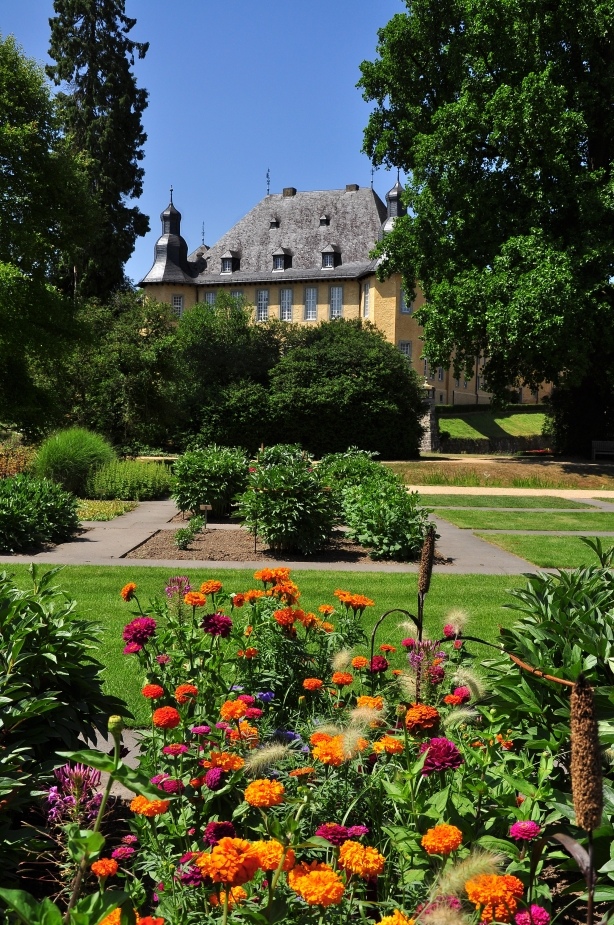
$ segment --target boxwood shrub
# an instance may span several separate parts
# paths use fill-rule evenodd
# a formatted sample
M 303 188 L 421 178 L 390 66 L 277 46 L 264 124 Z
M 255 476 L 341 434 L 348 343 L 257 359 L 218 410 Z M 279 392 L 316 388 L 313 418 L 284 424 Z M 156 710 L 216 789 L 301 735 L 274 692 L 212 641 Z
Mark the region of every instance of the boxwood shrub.
M 59 543 L 68 539 L 78 530 L 79 522 L 77 508 L 78 503 L 75 496 L 65 491 L 58 485 L 46 479 L 37 479 L 26 474 L 20 474 L 12 478 L 0 480 L 0 552 L 17 552 L 48 543 Z

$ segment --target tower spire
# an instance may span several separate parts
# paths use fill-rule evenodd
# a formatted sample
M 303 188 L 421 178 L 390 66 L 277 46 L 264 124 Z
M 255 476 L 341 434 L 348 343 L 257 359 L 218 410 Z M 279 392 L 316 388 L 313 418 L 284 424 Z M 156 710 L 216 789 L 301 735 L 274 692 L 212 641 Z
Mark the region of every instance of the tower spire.
M 170 203 L 173 204 L 173 187 L 171 183 L 170 190 Z

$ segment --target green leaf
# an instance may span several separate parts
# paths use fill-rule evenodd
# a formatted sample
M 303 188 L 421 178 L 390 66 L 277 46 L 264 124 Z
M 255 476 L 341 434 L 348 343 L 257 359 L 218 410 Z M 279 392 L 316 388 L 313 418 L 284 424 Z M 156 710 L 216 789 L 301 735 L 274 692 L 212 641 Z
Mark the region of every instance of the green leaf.
M 50 900 L 46 899 L 39 903 L 27 892 L 19 890 L 0 889 L 0 896 L 25 925 L 61 925 L 62 921 L 61 913 Z
M 501 853 L 516 860 L 519 856 L 519 851 L 517 847 L 508 841 L 491 836 L 486 835 L 481 837 L 475 842 L 490 851 L 497 853 Z
M 76 826 L 67 827 L 68 840 L 67 841 L 67 849 L 72 859 L 76 862 L 80 862 L 85 855 L 89 859 L 93 858 L 99 853 L 105 842 L 104 836 L 99 832 L 95 832 L 87 830 L 81 830 Z
M 114 779 L 120 782 L 126 787 L 138 795 L 146 797 L 149 799 L 158 799 L 171 800 L 176 799 L 176 795 L 163 793 L 154 785 L 150 782 L 149 778 L 140 771 L 133 769 L 122 763 L 121 762 L 114 775 Z
M 115 762 L 113 757 L 92 749 L 78 750 L 80 751 L 63 752 L 61 751 L 57 753 L 59 757 L 64 757 L 69 760 L 80 763 L 106 773 L 113 773 L 115 766 Z
M 107 891 L 103 894 L 95 893 L 81 898 L 71 913 L 70 922 L 74 925 L 96 925 L 111 912 L 129 899 L 128 893 L 121 891 Z

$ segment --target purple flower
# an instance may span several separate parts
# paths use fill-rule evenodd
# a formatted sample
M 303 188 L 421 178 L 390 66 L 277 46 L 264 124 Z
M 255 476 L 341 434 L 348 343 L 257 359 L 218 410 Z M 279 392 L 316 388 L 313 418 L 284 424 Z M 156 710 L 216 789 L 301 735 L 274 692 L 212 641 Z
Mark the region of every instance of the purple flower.
M 356 825 L 348 828 L 348 837 L 351 839 L 359 838 L 369 834 L 370 829 L 363 825 Z
M 122 845 L 113 850 L 111 856 L 112 858 L 119 861 L 124 861 L 129 860 L 135 853 L 135 849 L 126 845 Z
M 157 624 L 154 619 L 147 617 L 140 617 L 135 619 L 125 626 L 123 633 L 123 639 L 127 644 L 135 643 L 142 647 L 155 633 Z
M 134 845 L 138 843 L 138 839 L 136 835 L 128 834 L 121 839 L 122 843 L 126 845 Z
M 538 837 L 542 830 L 539 824 L 531 820 L 522 820 L 514 823 L 510 828 L 509 836 L 512 838 L 519 841 L 530 841 Z
M 185 887 L 197 887 L 202 885 L 204 881 L 204 878 L 199 868 L 193 865 L 188 865 L 178 873 L 177 878 Z
M 164 665 L 168 664 L 171 660 L 170 656 L 166 654 L 161 654 L 156 656 L 156 660 L 159 665 Z
M 150 780 L 151 783 L 161 789 L 161 785 L 164 780 L 168 779 L 170 775 L 166 773 L 160 773 L 153 776 Z
M 182 780 L 171 778 L 165 778 L 159 785 L 160 789 L 169 794 L 176 794 L 181 793 L 185 789 Z
M 218 844 L 219 840 L 224 837 L 235 837 L 236 831 L 232 822 L 222 821 L 214 821 L 207 824 L 203 834 L 203 840 L 205 844 L 212 847 Z
M 550 921 L 550 914 L 542 907 L 532 903 L 529 910 L 524 910 L 516 914 L 515 919 L 516 925 L 547 925 Z
M 189 730 L 194 735 L 208 735 L 211 731 L 211 727 L 207 725 L 200 725 L 193 727 Z
M 274 692 L 268 691 L 266 692 L 260 692 L 256 694 L 257 699 L 263 703 L 267 704 L 274 700 L 275 696 Z
M 349 837 L 348 829 L 344 826 L 333 823 L 327 823 L 322 825 L 315 831 L 315 835 L 328 841 L 335 846 L 341 846 Z
M 187 576 L 175 576 L 168 579 L 168 584 L 165 589 L 165 593 L 169 599 L 176 595 L 180 596 L 183 600 L 183 596 L 191 591 L 191 587 Z
M 273 737 L 281 740 L 287 742 L 302 741 L 300 734 L 299 734 L 294 731 L 290 730 L 286 730 L 276 729 L 273 734 Z
M 130 643 L 125 646 L 123 650 L 123 654 L 135 654 L 142 650 L 142 646 L 135 643 Z
M 47 790 L 47 801 L 49 805 L 48 816 L 49 821 L 56 824 L 63 824 L 74 821 L 80 821 L 89 822 L 95 819 L 103 796 L 98 790 L 101 778 L 100 772 L 80 764 L 71 765 L 67 764 L 54 770 L 54 775 L 58 783 Z
M 222 769 L 218 767 L 209 769 L 205 775 L 205 784 L 208 789 L 212 791 L 220 790 L 224 785 L 224 773 Z
M 218 636 L 222 638 L 227 638 L 231 633 L 233 625 L 231 618 L 220 612 L 216 612 L 205 616 L 201 625 L 202 629 L 211 636 Z
M 463 764 L 463 759 L 461 754 L 456 745 L 448 739 L 443 737 L 435 737 L 426 742 L 422 743 L 419 750 L 420 754 L 428 752 L 422 770 L 422 776 L 428 776 L 434 772 L 457 768 Z
M 371 660 L 367 670 L 372 673 L 384 672 L 389 668 L 389 663 L 387 659 L 383 656 L 375 655 Z

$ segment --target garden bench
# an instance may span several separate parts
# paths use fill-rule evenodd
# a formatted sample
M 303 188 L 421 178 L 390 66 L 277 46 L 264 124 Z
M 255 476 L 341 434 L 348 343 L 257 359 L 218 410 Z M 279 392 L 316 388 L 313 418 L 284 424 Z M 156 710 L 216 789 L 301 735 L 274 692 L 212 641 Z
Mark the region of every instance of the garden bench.
M 592 460 L 595 460 L 598 454 L 603 455 L 609 455 L 614 456 L 614 441 L 592 441 Z

